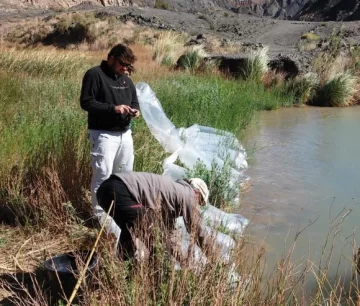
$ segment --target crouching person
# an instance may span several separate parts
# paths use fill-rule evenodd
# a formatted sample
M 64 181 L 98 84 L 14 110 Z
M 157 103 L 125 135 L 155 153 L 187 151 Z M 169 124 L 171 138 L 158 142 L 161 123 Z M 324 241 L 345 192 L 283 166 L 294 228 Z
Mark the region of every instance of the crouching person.
M 198 178 L 187 179 L 174 181 L 170 178 L 155 174 L 140 172 L 126 172 L 112 175 L 101 184 L 97 192 L 98 203 L 105 211 L 109 211 L 110 206 L 113 200 L 114 202 L 113 208 L 110 214 L 121 229 L 121 233 L 119 243 L 119 254 L 122 259 L 133 258 L 135 250 L 134 243 L 139 240 L 132 236 L 133 229 L 139 225 L 144 228 L 145 232 L 150 232 L 156 219 L 160 220 L 165 229 L 170 232 L 174 228 L 177 217 L 183 216 L 186 228 L 193 240 L 206 252 L 208 241 L 208 234 L 204 223 L 201 218 L 200 207 L 207 204 L 209 195 L 209 191 L 207 186 L 204 181 Z

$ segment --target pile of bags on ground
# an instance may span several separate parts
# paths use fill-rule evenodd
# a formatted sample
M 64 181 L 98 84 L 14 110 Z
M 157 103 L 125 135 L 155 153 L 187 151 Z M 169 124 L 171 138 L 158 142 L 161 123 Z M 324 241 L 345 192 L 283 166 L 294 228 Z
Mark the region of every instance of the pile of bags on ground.
M 247 168 L 246 153 L 243 147 L 232 133 L 204 126 L 194 125 L 187 128 L 177 128 L 166 116 L 160 102 L 148 84 L 139 81 L 136 86 L 141 112 L 144 119 L 152 134 L 160 143 L 166 152 L 172 154 L 163 161 L 163 175 L 171 177 L 175 180 L 187 177 L 185 168 L 175 164 L 177 159 L 190 170 L 194 168 L 199 161 L 210 171 L 213 163 L 215 162 L 220 172 L 228 157 L 232 162 L 231 175 L 229 187 L 236 191 L 238 191 L 241 185 L 247 178 L 244 173 L 245 169 Z M 225 263 L 229 263 L 232 249 L 233 250 L 236 244 L 234 239 L 228 235 L 222 233 L 216 230 L 220 227 L 224 230 L 235 235 L 241 235 L 248 223 L 247 219 L 240 215 L 227 213 L 211 205 L 208 205 L 203 208 L 202 215 L 206 222 L 208 231 L 213 235 L 216 249 L 220 250 L 221 260 Z M 186 254 L 189 248 L 190 242 L 190 237 L 186 230 L 182 217 L 179 217 L 176 225 L 181 234 L 181 245 L 182 251 Z M 199 247 L 195 247 L 195 260 L 199 263 L 206 263 L 206 258 Z M 233 202 L 238 203 L 239 198 L 234 198 Z M 238 192 L 232 194 L 240 194 Z

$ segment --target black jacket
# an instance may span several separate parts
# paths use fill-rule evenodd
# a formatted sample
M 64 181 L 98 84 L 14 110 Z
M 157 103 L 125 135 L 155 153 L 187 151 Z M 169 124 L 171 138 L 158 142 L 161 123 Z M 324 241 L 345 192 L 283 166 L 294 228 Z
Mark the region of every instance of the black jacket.
M 128 105 L 135 109 L 139 109 L 139 105 L 134 84 L 126 74 L 116 76 L 109 67 L 106 61 L 102 61 L 101 65 L 90 69 L 85 74 L 83 80 L 80 100 L 80 104 L 83 109 L 88 112 L 88 128 L 96 130 L 121 131 L 127 131 L 132 117 L 115 113 L 115 105 Z

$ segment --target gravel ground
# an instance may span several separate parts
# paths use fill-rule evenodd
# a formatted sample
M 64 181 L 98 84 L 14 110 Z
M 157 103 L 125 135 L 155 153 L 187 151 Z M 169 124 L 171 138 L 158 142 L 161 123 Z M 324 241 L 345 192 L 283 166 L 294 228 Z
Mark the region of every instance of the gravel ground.
M 297 62 L 301 70 L 308 70 L 314 57 L 321 50 L 321 46 L 317 47 L 310 51 L 299 51 L 298 44 L 303 33 L 312 31 L 322 38 L 328 38 L 334 28 L 342 28 L 347 37 L 344 41 L 344 47 L 350 44 L 360 45 L 360 21 L 348 22 L 310 22 L 283 20 L 277 20 L 264 17 L 258 17 L 248 14 L 239 14 L 219 8 L 215 8 L 189 13 L 143 7 L 103 7 L 89 3 L 84 3 L 68 9 L 63 9 L 62 12 L 87 11 L 95 11 L 110 15 L 121 16 L 122 20 L 130 20 L 137 24 L 154 28 L 187 32 L 194 37 L 200 34 L 204 37 L 211 36 L 223 41 L 237 42 L 246 47 L 253 48 L 261 46 L 269 46 L 269 55 L 273 58 L 280 55 L 290 57 Z M 31 7 L 25 8 L 17 7 L 13 4 L 8 6 L 0 0 L 0 28 L 5 29 L 10 24 L 14 24 L 25 18 L 40 18 L 55 14 L 53 10 L 38 9 Z

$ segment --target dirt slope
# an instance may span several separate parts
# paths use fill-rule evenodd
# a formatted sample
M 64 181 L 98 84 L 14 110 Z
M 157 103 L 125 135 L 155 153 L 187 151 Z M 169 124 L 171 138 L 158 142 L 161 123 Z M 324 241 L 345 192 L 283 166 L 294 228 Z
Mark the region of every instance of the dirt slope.
M 94 11 L 100 14 L 109 14 L 117 17 L 120 22 L 131 22 L 140 26 L 166 30 L 183 31 L 194 37 L 200 34 L 206 38 L 214 37 L 222 44 L 229 42 L 237 42 L 249 50 L 253 48 L 264 46 L 269 46 L 269 53 L 272 58 L 279 55 L 287 56 L 299 62 L 300 70 L 308 70 L 314 57 L 321 50 L 316 43 L 312 50 L 298 50 L 302 35 L 307 32 L 313 32 L 322 40 L 328 39 L 333 30 L 342 28 L 345 35 L 344 44 L 345 49 L 351 44 L 360 45 L 360 21 L 341 23 L 343 22 L 317 22 L 278 20 L 262 17 L 258 17 L 248 14 L 239 14 L 219 7 L 193 12 L 174 11 L 147 7 L 123 6 L 109 6 L 105 7 L 96 2 L 86 2 L 66 9 L 62 9 L 62 13 L 78 11 Z M 58 12 L 52 9 L 37 8 L 24 1 L 20 7 L 8 2 L 4 8 L 4 1 L 0 0 L 0 35 L 6 37 L 6 29 L 17 25 L 25 19 L 35 18 L 45 20 Z

